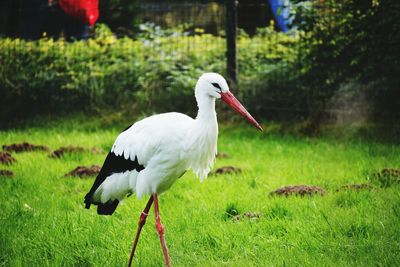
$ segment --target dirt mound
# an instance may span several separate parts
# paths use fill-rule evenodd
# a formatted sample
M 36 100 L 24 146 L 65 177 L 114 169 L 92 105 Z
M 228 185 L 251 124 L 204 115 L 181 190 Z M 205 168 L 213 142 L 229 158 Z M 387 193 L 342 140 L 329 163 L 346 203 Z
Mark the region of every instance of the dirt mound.
M 88 167 L 84 166 L 79 166 L 65 175 L 66 176 L 76 176 L 81 178 L 86 177 L 94 176 L 98 174 L 100 172 L 101 168 L 101 167 L 97 165 L 93 165 Z
M 7 145 L 4 145 L 2 146 L 3 150 L 10 152 L 15 152 L 20 153 L 18 152 L 33 151 L 49 151 L 49 148 L 45 146 L 41 145 L 37 145 L 31 144 L 27 142 L 23 142 L 23 143 Z
M 55 158 L 60 158 L 65 154 L 79 153 L 88 152 L 95 154 L 101 153 L 102 152 L 100 149 L 96 148 L 87 149 L 79 146 L 67 146 L 65 147 L 61 147 L 54 151 L 50 154 L 50 157 Z
M 261 214 L 257 212 L 247 211 L 249 212 L 245 212 L 245 213 L 233 216 L 232 219 L 234 221 L 239 221 L 243 219 L 252 219 L 252 220 L 260 218 Z
M 216 158 L 223 159 L 229 158 L 230 157 L 228 153 L 224 152 L 219 152 L 221 153 L 217 153 Z
M 371 177 L 371 181 L 378 184 L 382 187 L 388 187 L 395 183 L 400 183 L 400 169 L 386 168 L 381 171 L 373 174 Z
M 12 171 L 8 170 L 0 170 L 0 176 L 7 177 L 12 177 L 14 175 Z
M 10 153 L 6 152 L 0 152 L 0 163 L 3 164 L 9 165 L 17 161 L 16 160 L 16 159 L 12 157 L 12 155 Z
M 231 174 L 235 174 L 240 173 L 243 171 L 240 168 L 231 166 L 225 166 L 220 168 L 219 168 L 212 172 L 211 175 L 216 175 Z
M 95 154 L 101 153 L 101 150 L 96 148 L 87 149 L 79 146 L 68 146 L 64 147 L 61 147 L 54 151 L 50 154 L 50 157 L 56 158 L 60 158 L 65 154 L 79 153 L 88 152 Z
M 367 184 L 346 184 L 348 185 L 344 185 L 340 187 L 341 188 L 335 191 L 344 190 L 356 190 L 354 191 L 365 189 L 371 189 L 372 187 L 371 185 Z
M 307 195 L 313 195 L 318 194 L 322 195 L 325 194 L 325 189 L 322 188 L 317 186 L 303 185 L 288 185 L 290 186 L 285 186 L 277 189 L 277 190 L 271 192 L 270 195 L 286 196 L 293 195 L 298 195 L 302 196 Z
M 380 172 L 375 175 L 384 176 L 390 176 L 395 178 L 400 179 L 400 169 L 396 169 L 386 168 L 384 169 Z
M 50 154 L 50 157 L 56 158 L 60 158 L 66 153 L 81 153 L 85 151 L 85 149 L 81 147 L 73 146 L 68 146 L 66 147 L 61 147 L 54 151 Z

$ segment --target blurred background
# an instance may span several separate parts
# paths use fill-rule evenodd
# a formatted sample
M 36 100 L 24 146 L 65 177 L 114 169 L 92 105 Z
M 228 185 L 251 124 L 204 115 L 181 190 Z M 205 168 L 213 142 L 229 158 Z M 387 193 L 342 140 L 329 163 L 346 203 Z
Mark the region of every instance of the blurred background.
M 67 4 L 75 1 L 31 0 L 2 0 L 0 6 L 0 115 L 1 126 L 6 127 L 21 119 L 39 115 L 60 115 L 76 111 L 89 113 L 122 112 L 128 116 L 175 110 L 194 115 L 196 111 L 192 90 L 199 75 L 204 72 L 218 72 L 227 77 L 233 89 L 259 120 L 300 123 L 306 132 L 313 132 L 323 123 L 333 124 L 374 123 L 396 125 L 400 116 L 400 21 L 400 3 L 395 0 L 302 1 L 294 0 L 202 1 L 144 1 L 130 0 L 88 1 L 86 17 L 93 13 L 90 22 L 72 16 Z

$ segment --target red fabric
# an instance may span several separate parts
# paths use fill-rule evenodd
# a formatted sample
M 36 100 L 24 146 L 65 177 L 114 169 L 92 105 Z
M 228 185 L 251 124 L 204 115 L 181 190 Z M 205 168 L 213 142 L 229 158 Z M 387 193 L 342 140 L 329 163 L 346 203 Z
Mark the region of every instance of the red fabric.
M 98 18 L 99 17 L 98 0 L 59 0 L 58 2 L 60 7 L 61 7 L 66 14 L 77 19 L 86 24 L 93 25 L 94 25 Z

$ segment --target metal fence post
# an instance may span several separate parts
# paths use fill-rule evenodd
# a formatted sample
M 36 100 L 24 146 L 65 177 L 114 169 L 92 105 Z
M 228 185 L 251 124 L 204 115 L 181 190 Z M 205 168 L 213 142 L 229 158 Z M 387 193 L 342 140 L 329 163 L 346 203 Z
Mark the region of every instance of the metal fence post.
M 237 32 L 237 25 L 238 21 L 237 17 L 237 10 L 238 0 L 227 0 L 226 3 L 226 29 L 227 51 L 226 55 L 227 61 L 227 68 L 228 80 L 230 83 L 230 87 L 234 90 L 238 90 L 238 80 L 237 76 L 238 72 L 237 65 L 237 50 L 236 46 Z

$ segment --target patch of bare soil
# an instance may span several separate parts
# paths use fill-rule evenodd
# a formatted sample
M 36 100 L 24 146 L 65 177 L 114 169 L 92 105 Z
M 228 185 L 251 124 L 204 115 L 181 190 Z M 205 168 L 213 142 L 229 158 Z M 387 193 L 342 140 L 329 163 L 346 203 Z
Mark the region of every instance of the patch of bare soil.
M 326 192 L 322 187 L 306 185 L 288 185 L 290 186 L 285 186 L 277 189 L 277 190 L 271 192 L 270 195 L 286 196 L 293 195 L 301 195 L 299 196 L 312 195 L 318 194 L 322 195 Z
M 384 169 L 379 173 L 376 175 L 385 176 L 390 176 L 395 178 L 400 179 L 400 169 L 394 169 L 386 168 Z
M 375 173 L 371 176 L 371 181 L 377 183 L 382 187 L 388 187 L 395 183 L 400 183 L 400 169 L 386 168 L 379 172 Z
M 219 168 L 212 172 L 211 175 L 215 175 L 232 174 L 237 174 L 242 172 L 242 170 L 240 168 L 231 166 L 225 166 L 220 168 Z
M 90 153 L 95 154 L 100 154 L 104 152 L 102 149 L 98 148 L 90 148 L 89 151 Z
M 70 176 L 81 177 L 79 178 L 94 176 L 98 174 L 100 172 L 101 168 L 101 167 L 97 165 L 93 165 L 88 167 L 84 166 L 79 166 L 74 169 L 65 175 L 66 176 Z
M 25 142 L 21 143 L 8 145 L 4 145 L 2 146 L 3 150 L 10 152 L 17 152 L 17 153 L 21 152 L 30 151 L 49 151 L 49 149 L 47 146 L 30 144 L 31 143 Z
M 364 189 L 370 189 L 373 187 L 369 184 L 346 184 L 348 185 L 344 185 L 340 187 L 341 188 L 335 191 L 344 190 L 352 190 L 356 191 Z
M 217 153 L 216 158 L 223 159 L 229 158 L 230 157 L 228 153 L 224 152 L 219 152 L 221 153 Z
M 255 219 L 259 219 L 261 215 L 259 214 L 261 213 L 249 211 L 247 212 L 245 212 L 245 213 L 234 216 L 232 218 L 233 221 L 239 221 L 247 218 L 248 219 L 254 220 Z
M 3 164 L 9 165 L 17 161 L 16 160 L 16 159 L 12 157 L 12 155 L 10 153 L 6 152 L 0 152 L 0 163 Z
M 101 150 L 96 148 L 87 149 L 79 146 L 68 146 L 64 147 L 61 147 L 54 151 L 50 154 L 50 157 L 55 158 L 60 158 L 66 154 L 81 153 L 88 151 L 89 152 L 95 154 L 97 154 L 101 152 Z
M 65 147 L 61 147 L 54 151 L 50 154 L 50 157 L 57 158 L 61 158 L 64 154 L 69 153 L 81 153 L 85 151 L 86 150 L 82 147 L 72 146 L 69 146 Z
M 8 170 L 0 170 L 0 176 L 7 177 L 12 177 L 14 175 L 12 171 Z

